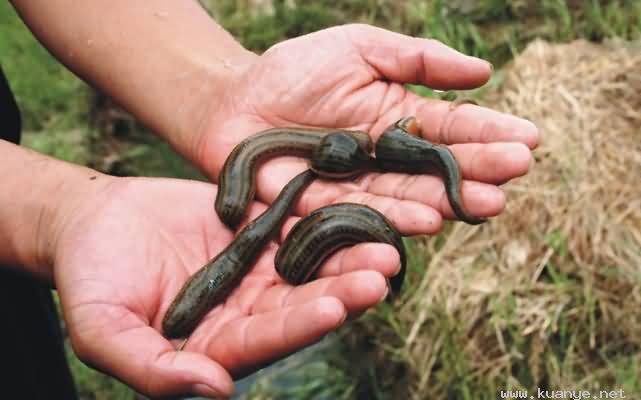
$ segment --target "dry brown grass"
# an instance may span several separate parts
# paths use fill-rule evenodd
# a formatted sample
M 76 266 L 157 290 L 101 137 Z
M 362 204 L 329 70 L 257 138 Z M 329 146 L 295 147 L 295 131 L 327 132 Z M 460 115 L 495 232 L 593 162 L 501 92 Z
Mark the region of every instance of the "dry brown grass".
M 536 161 L 529 175 L 505 186 L 509 201 L 505 213 L 479 228 L 455 223 L 444 237 L 420 243 L 420 251 L 429 254 L 427 270 L 416 292 L 404 306 L 402 314 L 407 330 L 402 356 L 410 365 L 413 398 L 464 398 L 466 391 L 478 389 L 488 395 L 490 390 L 549 388 L 555 390 L 627 389 L 632 398 L 639 396 L 635 373 L 630 367 L 641 363 L 641 48 L 617 43 L 598 45 L 582 41 L 557 46 L 536 40 L 504 72 L 504 82 L 488 96 L 486 105 L 533 120 L 543 132 L 543 144 L 535 151 Z M 629 363 L 616 364 L 623 358 Z M 482 398 L 470 392 L 471 398 Z

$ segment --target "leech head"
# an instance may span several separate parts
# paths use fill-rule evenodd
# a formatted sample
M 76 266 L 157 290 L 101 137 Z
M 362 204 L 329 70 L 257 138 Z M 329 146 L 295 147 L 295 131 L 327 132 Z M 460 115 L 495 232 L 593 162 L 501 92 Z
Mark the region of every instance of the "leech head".
M 322 177 L 333 178 L 344 178 L 352 176 L 367 169 L 373 164 L 373 160 L 365 149 L 350 135 L 343 133 L 333 133 L 323 137 L 319 144 L 313 151 L 310 164 L 310 168 L 315 172 Z
M 409 116 L 401 119 L 395 123 L 395 126 L 414 136 L 419 136 L 420 132 L 420 124 L 418 120 L 413 116 Z
M 382 138 L 386 138 L 390 136 L 390 135 L 405 134 L 418 137 L 420 134 L 420 125 L 417 119 L 413 116 L 407 116 L 398 120 L 392 124 L 387 127 L 381 134 L 378 139 L 377 144 Z

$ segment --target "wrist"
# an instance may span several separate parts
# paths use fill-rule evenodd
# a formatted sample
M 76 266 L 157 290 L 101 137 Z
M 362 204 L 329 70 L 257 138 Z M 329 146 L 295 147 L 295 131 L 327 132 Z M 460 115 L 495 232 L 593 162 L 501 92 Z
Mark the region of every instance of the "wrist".
M 203 69 L 203 73 L 190 85 L 193 89 L 184 103 L 185 116 L 181 119 L 185 122 L 172 134 L 164 136 L 178 152 L 188 159 L 206 174 L 212 176 L 207 160 L 213 155 L 207 154 L 206 147 L 210 134 L 223 134 L 219 129 L 212 129 L 213 126 L 222 126 L 224 121 L 228 119 L 234 107 L 232 103 L 237 100 L 235 94 L 240 80 L 246 75 L 246 71 L 253 65 L 258 56 L 238 44 L 237 48 L 227 50 L 225 59 L 214 62 L 209 66 Z
M 112 178 L 93 170 L 50 158 L 32 151 L 0 140 L 0 152 L 3 156 L 6 167 L 1 174 L 5 186 L 0 194 L 0 243 L 6 244 L 0 251 L 0 263 L 11 265 L 44 278 L 51 279 L 53 272 L 53 262 L 58 241 L 64 231 L 77 213 L 84 211 L 91 198 L 97 198 L 96 194 L 103 190 Z

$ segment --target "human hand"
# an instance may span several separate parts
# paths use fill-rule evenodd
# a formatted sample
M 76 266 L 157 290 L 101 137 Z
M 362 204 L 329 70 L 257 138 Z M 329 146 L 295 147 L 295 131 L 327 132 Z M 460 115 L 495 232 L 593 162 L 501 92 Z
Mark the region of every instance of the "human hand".
M 268 246 L 254 267 L 224 303 L 209 313 L 190 337 L 183 351 L 175 351 L 180 341 L 169 341 L 161 335 L 161 320 L 186 279 L 233 240 L 233 234 L 218 220 L 212 207 L 216 186 L 208 183 L 154 178 L 116 178 L 100 175 L 90 183 L 95 189 L 83 191 L 83 199 L 68 203 L 52 224 L 53 251 L 54 277 L 73 347 L 78 356 L 92 366 L 115 376 L 146 395 L 155 396 L 179 395 L 228 396 L 233 389 L 232 379 L 239 378 L 273 361 L 319 340 L 323 335 L 339 326 L 348 315 L 355 315 L 378 303 L 386 294 L 385 276 L 394 275 L 400 259 L 393 247 L 381 244 L 361 244 L 332 256 L 321 271 L 321 278 L 298 288 L 285 284 L 275 272 L 273 261 L 277 245 Z M 249 210 L 252 219 L 265 208 L 256 202 Z M 295 219 L 290 217 L 284 231 L 291 227 Z M 85 180 L 74 185 L 88 186 Z
M 491 66 L 484 61 L 462 55 L 436 41 L 409 37 L 365 25 L 349 25 L 332 28 L 277 44 L 228 82 L 225 101 L 214 99 L 208 119 L 193 158 L 213 179 L 217 176 L 227 155 L 236 144 L 253 133 L 273 127 L 296 126 L 331 127 L 364 130 L 370 132 L 375 140 L 382 130 L 402 116 L 415 115 L 422 124 L 424 137 L 434 142 L 449 144 L 461 166 L 464 180 L 462 195 L 466 209 L 476 216 L 484 217 L 498 215 L 505 206 L 505 197 L 498 185 L 528 172 L 531 156 L 530 149 L 536 147 L 538 140 L 537 128 L 528 121 L 466 103 L 451 110 L 448 102 L 423 98 L 406 90 L 403 83 L 416 83 L 439 89 L 468 89 L 482 85 L 490 78 Z M 404 235 L 435 233 L 441 228 L 442 216 L 454 218 L 441 181 L 437 177 L 370 173 L 353 182 L 316 182 L 307 192 L 297 211 L 301 215 L 328 203 L 346 201 L 368 204 L 382 211 Z M 279 158 L 259 168 L 257 194 L 259 199 L 270 203 L 290 179 L 307 166 L 304 161 L 291 158 Z

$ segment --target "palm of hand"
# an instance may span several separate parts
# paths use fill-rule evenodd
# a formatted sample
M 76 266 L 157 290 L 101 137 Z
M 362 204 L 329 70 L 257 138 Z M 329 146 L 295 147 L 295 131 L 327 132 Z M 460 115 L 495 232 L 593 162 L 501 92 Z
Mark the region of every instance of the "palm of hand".
M 119 179 L 108 186 L 89 210 L 79 210 L 62 237 L 56 262 L 56 281 L 73 345 L 79 355 L 101 369 L 116 375 L 147 394 L 187 393 L 196 391 L 188 385 L 196 382 L 229 381 L 226 370 L 239 377 L 263 364 L 319 339 L 322 335 L 342 322 L 346 310 L 340 301 L 322 296 L 345 297 L 346 288 L 358 293 L 360 284 L 353 283 L 364 277 L 372 287 L 361 290 L 361 300 L 351 303 L 347 311 L 356 312 L 377 302 L 385 291 L 382 277 L 354 273 L 339 277 L 331 277 L 294 289 L 279 279 L 272 264 L 276 245 L 268 248 L 251 271 L 224 304 L 208 315 L 190 338 L 183 353 L 174 352 L 178 341 L 170 342 L 160 335 L 162 317 L 186 279 L 230 242 L 234 235 L 217 218 L 213 209 L 215 186 L 205 183 L 163 179 Z M 250 212 L 254 215 L 264 207 L 255 204 Z M 383 265 L 382 270 L 389 274 L 393 268 Z M 257 338 L 252 335 L 257 331 L 262 333 Z
M 502 211 L 506 199 L 496 185 L 526 173 L 530 162 L 530 147 L 537 146 L 537 129 L 529 122 L 469 104 L 451 111 L 447 102 L 424 99 L 406 90 L 402 83 L 422 83 L 437 88 L 469 88 L 481 85 L 489 78 L 490 69 L 486 63 L 463 56 L 436 42 L 412 38 L 369 27 L 347 26 L 329 29 L 281 43 L 270 49 L 233 81 L 228 100 L 218 113 L 213 113 L 198 158 L 212 177 L 217 176 L 226 156 L 237 143 L 256 132 L 274 127 L 294 126 L 334 127 L 365 130 L 375 136 L 401 116 L 416 115 L 424 126 L 423 135 L 430 140 L 449 144 L 460 163 L 464 177 L 463 196 L 467 209 L 477 216 L 494 216 Z M 316 182 L 308 191 L 296 212 L 303 215 L 321 206 L 334 202 L 347 201 L 367 204 L 386 214 L 404 235 L 436 233 L 440 229 L 442 216 L 453 217 L 440 179 L 430 176 L 413 177 L 397 174 L 367 174 L 354 182 L 328 183 Z M 306 167 L 305 161 L 289 158 L 280 158 L 265 164 L 258 172 L 257 198 L 270 203 L 292 177 Z
M 344 29 L 334 29 L 281 43 L 267 51 L 260 62 L 246 75 L 256 77 L 265 85 L 252 85 L 247 88 L 256 106 L 249 108 L 269 126 L 286 126 L 291 124 L 324 127 L 349 127 L 353 129 L 369 130 L 392 106 L 400 104 L 404 92 L 400 84 L 391 84 L 378 81 L 380 74 L 366 63 L 349 37 L 349 32 Z
M 390 85 L 376 80 L 381 77 L 361 59 L 353 44 L 348 39 L 343 29 L 330 29 L 314 34 L 280 43 L 270 49 L 235 81 L 232 93 L 234 100 L 223 113 L 226 117 L 222 127 L 210 127 L 211 130 L 225 132 L 219 135 L 212 133 L 202 151 L 215 158 L 208 165 L 212 171 L 218 171 L 224 161 L 225 156 L 238 142 L 256 132 L 278 126 L 336 127 L 369 130 L 379 118 L 383 101 L 398 105 L 402 91 L 392 93 L 393 98 L 385 98 Z M 228 151 L 214 152 L 210 150 L 222 144 Z M 203 153 L 203 161 L 208 162 Z

